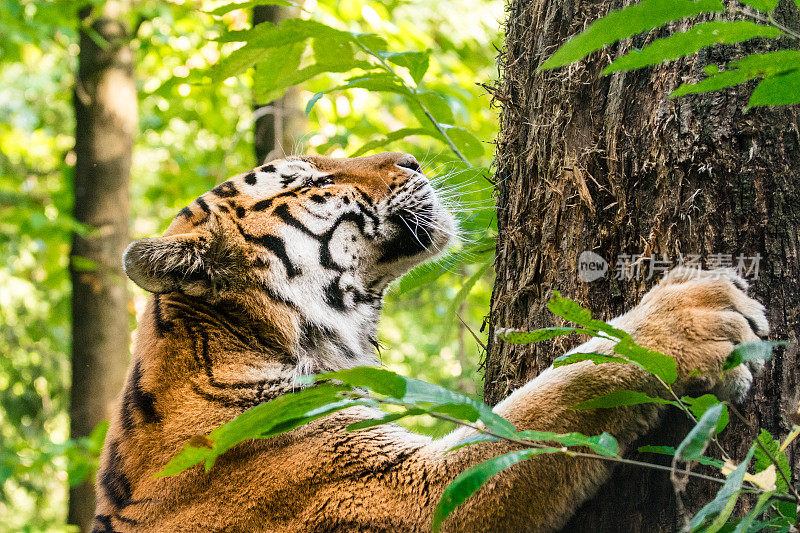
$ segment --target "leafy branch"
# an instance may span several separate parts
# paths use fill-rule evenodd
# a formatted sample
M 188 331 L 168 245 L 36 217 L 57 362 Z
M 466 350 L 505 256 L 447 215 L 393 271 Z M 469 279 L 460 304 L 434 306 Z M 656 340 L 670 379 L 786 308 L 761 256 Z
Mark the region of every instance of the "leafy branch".
M 669 367 L 652 364 L 653 352 L 642 358 L 641 347 L 631 347 L 628 334 L 604 322 L 592 318 L 591 313 L 575 302 L 562 298 L 556 291 L 548 306 L 552 313 L 577 324 L 578 328 L 549 328 L 532 332 L 499 331 L 498 337 L 513 342 L 537 342 L 560 335 L 574 333 L 588 334 L 614 343 L 615 357 L 596 354 L 570 354 L 557 358 L 554 366 L 590 360 L 595 364 L 617 363 L 635 364 L 651 373 L 675 400 L 652 398 L 638 391 L 620 391 L 579 404 L 575 408 L 606 408 L 644 403 L 667 403 L 679 408 L 696 424 L 676 450 L 672 450 L 673 462 L 669 469 L 680 507 L 680 493 L 685 485 L 678 474 L 692 478 L 691 464 L 696 462 L 731 470 L 718 495 L 687 522 L 686 530 L 695 530 L 717 515 L 705 531 L 716 531 L 726 523 L 740 494 L 750 491 L 761 494 L 758 504 L 738 524 L 736 531 L 748 531 L 758 513 L 763 513 L 774 500 L 775 514 L 793 523 L 800 497 L 785 474 L 788 469 L 788 460 L 776 441 L 763 429 L 747 458 L 737 466 L 729 467 L 731 462 L 727 454 L 715 437 L 727 425 L 729 408 L 741 417 L 734 407 L 709 394 L 696 398 L 678 397 L 671 385 L 674 380 Z M 787 343 L 770 341 L 759 341 L 737 345 L 723 365 L 723 372 L 749 361 L 770 359 L 774 347 Z M 726 461 L 721 465 L 708 462 L 702 455 L 710 442 L 714 442 Z M 763 458 L 754 477 L 746 473 L 747 466 L 755 451 Z M 774 473 L 768 470 L 769 464 L 780 473 L 783 481 L 780 492 L 775 488 Z M 685 462 L 683 470 L 678 468 L 678 462 Z M 746 481 L 750 487 L 742 487 Z
M 725 13 L 747 17 L 751 20 L 710 21 L 696 24 L 688 30 L 657 39 L 641 49 L 634 49 L 618 58 L 603 70 L 603 74 L 637 69 L 658 64 L 691 55 L 703 49 L 721 44 L 736 44 L 758 38 L 776 40 L 788 38 L 800 43 L 800 30 L 793 29 L 777 21 L 774 14 L 780 0 L 740 0 L 748 9 L 738 6 L 726 7 L 721 0 L 644 0 L 638 3 L 610 13 L 592 24 L 583 32 L 569 40 L 539 66 L 539 71 L 561 67 L 582 59 L 591 53 L 604 47 L 677 20 L 702 14 Z M 785 48 L 776 51 L 750 54 L 739 60 L 730 62 L 722 70 L 716 65 L 709 65 L 705 70 L 707 77 L 696 83 L 684 83 L 671 93 L 671 97 L 719 90 L 756 79 L 761 79 L 751 96 L 747 107 L 800 104 L 800 49 Z M 799 10 L 800 2 L 794 0 Z
M 800 502 L 800 494 L 791 482 L 785 471 L 785 466 L 780 463 L 775 454 L 770 451 L 762 441 L 762 438 L 758 438 L 755 442 L 758 447 L 774 466 L 776 470 L 780 475 L 784 482 L 787 489 L 790 490 L 795 498 L 795 501 Z M 739 420 L 747 426 L 753 428 L 749 422 L 732 404 L 729 408 L 735 414 Z
M 471 164 L 450 138 L 443 127 L 434 117 L 425 105 L 419 98 L 419 93 L 417 87 L 412 87 L 406 84 L 402 77 L 398 75 L 382 56 L 369 48 L 369 47 L 359 41 L 356 42 L 362 50 L 371 56 L 376 58 L 381 66 L 388 72 L 395 76 L 399 81 L 415 98 L 415 102 L 421 109 L 427 118 L 445 141 L 448 146 L 459 159 L 470 168 Z M 425 72 L 417 69 L 417 72 L 422 72 L 418 76 L 420 81 Z M 409 65 L 409 69 L 413 71 L 413 65 Z
M 753 11 L 736 6 L 730 9 L 733 12 L 738 13 L 752 18 L 761 22 L 768 23 L 781 31 L 786 35 L 796 40 L 800 40 L 800 33 L 776 21 L 773 12 L 779 1 L 769 1 L 767 2 L 762 2 L 760 10 L 767 12 L 766 18 L 757 11 Z M 743 2 L 742 3 L 755 6 L 754 3 Z
M 442 95 L 424 87 L 423 79 L 430 64 L 430 50 L 389 51 L 387 42 L 378 35 L 341 30 L 312 19 L 291 18 L 274 25 L 263 23 L 244 31 L 224 31 L 217 40 L 222 43 L 243 42 L 242 46 L 221 60 L 208 71 L 211 81 L 218 82 L 255 67 L 254 85 L 257 97 L 262 101 L 271 101 L 286 89 L 325 74 L 351 73 L 344 83 L 318 92 L 311 97 L 306 106 L 307 115 L 322 97 L 331 92 L 359 88 L 373 92 L 395 94 L 402 97 L 420 122 L 421 128 L 409 127 L 399 129 L 371 141 L 355 152 L 360 154 L 412 135 L 426 135 L 442 141 L 465 166 L 473 167 L 469 159 L 483 154 L 483 144 L 468 130 L 454 125 L 455 119 L 450 105 Z M 209 13 L 214 16 L 221 16 L 230 11 L 250 4 L 224 4 Z M 405 78 L 396 71 L 397 66 L 406 69 L 414 84 L 407 83 Z M 287 4 L 278 0 L 266 2 L 259 0 L 258 4 Z M 367 61 L 358 58 L 356 52 L 366 55 Z

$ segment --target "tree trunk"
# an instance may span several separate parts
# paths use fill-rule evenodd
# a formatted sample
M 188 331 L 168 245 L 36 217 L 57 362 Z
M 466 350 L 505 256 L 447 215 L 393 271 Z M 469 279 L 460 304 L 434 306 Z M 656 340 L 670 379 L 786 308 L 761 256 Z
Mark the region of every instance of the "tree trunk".
M 80 31 L 79 65 L 75 85 L 74 103 L 76 116 L 76 160 L 74 184 L 74 216 L 88 231 L 74 234 L 71 256 L 71 272 L 73 288 L 71 435 L 74 439 L 88 435 L 99 422 L 110 419 L 114 402 L 122 387 L 129 356 L 129 315 L 125 276 L 121 264 L 121 255 L 128 241 L 129 177 L 134 132 L 136 127 L 136 95 L 133 77 L 133 62 L 128 30 L 119 19 L 122 13 L 120 3 L 109 2 L 101 15 L 93 16 L 90 8 L 80 11 L 81 27 L 91 26 L 96 34 Z M 69 523 L 79 525 L 82 531 L 90 531 L 94 512 L 94 494 L 93 479 L 70 490 Z
M 256 103 L 254 113 L 256 117 L 255 128 L 255 148 L 257 164 L 261 164 L 268 161 L 301 152 L 299 144 L 306 132 L 306 121 L 298 88 L 294 86 L 287 89 L 282 97 L 266 104 Z M 300 10 L 296 7 L 289 7 L 270 5 L 254 6 L 253 15 L 253 24 L 257 25 L 265 22 L 276 24 L 285 19 L 298 16 Z
M 791 426 L 784 413 L 797 409 L 798 351 L 796 342 L 800 331 L 800 147 L 798 107 L 745 110 L 752 84 L 710 94 L 669 99 L 667 95 L 684 80 L 702 78 L 702 68 L 709 63 L 721 64 L 766 44 L 719 48 L 667 65 L 604 77 L 599 74 L 612 58 L 630 49 L 630 43 L 596 53 L 582 63 L 551 72 L 535 73 L 536 67 L 571 36 L 621 3 L 604 1 L 511 0 L 508 11 L 506 48 L 501 58 L 502 77 L 494 96 L 503 106 L 496 158 L 498 215 L 497 276 L 491 303 L 489 352 L 486 359 L 485 398 L 492 405 L 549 366 L 553 359 L 577 342 L 563 338 L 549 344 L 513 345 L 494 340 L 493 331 L 500 327 L 532 329 L 558 324 L 545 306 L 554 289 L 580 302 L 606 320 L 633 306 L 660 274 L 648 279 L 649 267 L 663 265 L 644 260 L 641 279 L 616 279 L 618 262 L 633 254 L 667 260 L 674 265 L 699 253 L 706 268 L 730 261 L 735 268 L 739 257 L 759 257 L 757 279 L 749 275 L 753 294 L 767 305 L 774 338 L 794 341 L 787 349 L 778 351 L 741 409 L 749 424 L 733 420 L 720 440 L 733 457 L 742 460 L 759 426 L 784 437 Z M 613 478 L 594 499 L 584 504 L 563 531 L 675 531 L 680 525 L 674 494 L 667 475 L 633 466 L 617 468 Z M 638 444 L 675 445 L 688 430 L 678 414 L 669 412 L 663 425 Z M 579 280 L 578 257 L 583 251 L 593 251 L 609 263 L 605 276 L 589 283 Z M 691 482 L 684 503 L 690 513 L 712 498 L 718 487 Z M 795 444 L 788 450 L 795 470 L 800 463 L 800 452 Z M 783 14 L 795 28 L 800 18 L 796 10 Z M 634 451 L 630 455 L 653 463 L 659 457 Z M 657 35 L 635 37 L 633 45 L 640 47 Z M 754 260 L 744 259 L 745 267 L 754 267 Z M 673 24 L 678 31 L 691 23 Z

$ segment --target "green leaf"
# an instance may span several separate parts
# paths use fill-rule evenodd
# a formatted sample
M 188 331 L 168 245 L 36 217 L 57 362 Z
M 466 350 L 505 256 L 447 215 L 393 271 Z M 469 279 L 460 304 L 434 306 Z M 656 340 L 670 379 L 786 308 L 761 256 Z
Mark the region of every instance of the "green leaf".
M 590 437 L 589 440 L 593 444 L 585 444 L 590 447 L 595 451 L 602 454 L 612 456 L 610 455 L 617 456 L 619 453 L 619 446 L 617 440 L 611 435 L 605 432 L 596 437 Z
M 702 455 L 712 438 L 722 413 L 723 408 L 723 404 L 718 404 L 709 408 L 698 421 L 683 441 L 679 445 L 676 452 L 676 456 L 679 460 L 687 462 L 695 460 Z
M 90 452 L 97 453 L 101 452 L 103 447 L 109 426 L 109 421 L 102 421 L 95 426 L 88 437 L 86 437 L 86 444 L 87 448 Z
M 444 129 L 447 135 L 467 159 L 475 159 L 481 157 L 484 152 L 484 148 L 483 144 L 475 135 L 463 128 L 459 127 L 454 127 L 445 124 L 441 124 L 442 129 Z
M 374 139 L 366 143 L 350 155 L 350 157 L 357 157 L 374 150 L 385 147 L 387 145 L 410 136 L 424 136 L 433 137 L 439 139 L 439 134 L 434 130 L 423 128 L 403 128 L 386 134 L 376 139 Z
M 612 356 L 594 353 L 573 353 L 560 356 L 554 360 L 553 365 L 555 368 L 584 361 L 591 361 L 595 364 L 614 363 L 629 364 L 633 364 L 630 360 L 616 356 Z
M 696 418 L 701 418 L 709 408 L 719 404 L 723 405 L 722 413 L 715 428 L 715 433 L 718 434 L 726 427 L 729 421 L 729 415 L 727 407 L 712 394 L 706 394 L 696 398 L 685 396 L 680 400 L 687 405 L 689 409 Z
M 260 24 L 248 30 L 223 33 L 216 41 L 223 42 L 245 42 L 245 45 L 235 50 L 231 54 L 209 69 L 209 74 L 215 83 L 242 72 L 258 63 L 266 60 L 267 51 L 277 49 L 287 50 L 290 45 L 303 42 L 312 37 L 316 40 L 324 39 L 328 46 L 343 46 L 354 41 L 354 35 L 312 20 L 305 20 L 297 18 L 292 18 L 281 21 L 278 25 L 266 24 Z M 320 72 L 326 71 L 322 68 Z
M 684 83 L 668 95 L 672 98 L 688 94 L 692 94 L 715 91 L 740 84 L 759 76 L 759 73 L 753 73 L 742 70 L 735 69 L 722 71 L 694 84 Z
M 382 72 L 374 72 L 367 74 L 358 76 L 348 79 L 347 83 L 316 93 L 309 101 L 306 106 L 305 113 L 308 114 L 319 99 L 326 94 L 331 92 L 357 88 L 366 89 L 370 91 L 381 92 L 389 92 L 409 96 L 410 92 L 394 74 Z
M 355 61 L 355 48 L 353 42 L 342 39 L 339 35 L 333 36 L 327 35 L 324 35 L 313 38 L 312 47 L 316 64 L 333 66 L 350 65 Z
M 368 70 L 374 67 L 370 63 L 363 61 L 354 61 L 353 63 L 342 65 L 321 64 L 315 63 L 288 73 L 284 76 L 271 76 L 269 70 L 260 68 L 260 64 L 256 64 L 255 83 L 256 96 L 260 102 L 268 102 L 280 97 L 285 89 L 326 73 L 346 72 L 356 69 Z
M 740 492 L 743 480 L 747 470 L 747 467 L 754 454 L 754 448 L 751 448 L 748 453 L 745 459 L 727 478 L 726 482 L 720 489 L 714 499 L 702 508 L 690 521 L 690 527 L 693 531 L 698 528 L 709 518 L 732 507 L 730 503 L 732 499 L 734 504 Z
M 254 80 L 257 102 L 269 102 L 275 98 L 270 98 L 271 93 L 281 91 L 294 84 L 289 78 L 299 70 L 303 53 L 307 45 L 301 41 L 277 48 L 262 53 L 262 59 L 257 62 Z
M 439 124 L 454 125 L 455 119 L 451 106 L 443 96 L 433 91 L 422 91 L 415 94 L 413 101 L 417 105 L 422 104 Z M 423 124 L 427 119 L 421 111 L 417 115 Z
M 418 86 L 428 69 L 430 60 L 430 50 L 425 51 L 388 52 L 377 52 L 381 57 L 396 65 L 407 68 L 413 80 Z
M 642 347 L 635 343 L 631 337 L 627 336 L 619 341 L 614 347 L 614 351 L 636 363 L 648 372 L 661 378 L 665 383 L 670 384 L 674 383 L 677 379 L 677 365 L 675 360 L 670 356 Z
M 374 33 L 351 33 L 354 41 L 367 48 L 372 53 L 377 54 L 376 51 L 385 50 L 388 46 L 387 41 L 382 37 Z
M 444 414 L 459 419 L 474 422 L 478 420 L 480 414 L 475 407 L 461 403 L 453 403 L 451 404 L 443 404 L 434 406 L 427 412 Z
M 779 2 L 779 0 L 741 0 L 742 3 L 765 13 L 769 13 L 775 9 Z
M 303 41 L 312 37 L 334 39 L 346 42 L 353 42 L 357 39 L 354 34 L 340 30 L 314 20 L 307 20 L 299 18 L 288 18 L 276 25 L 270 24 L 261 24 L 246 30 L 224 32 L 214 41 L 221 42 L 245 42 L 249 47 L 265 49 L 275 48 L 296 42 Z
M 516 428 L 509 422 L 492 411 L 488 405 L 435 384 L 401 376 L 386 369 L 373 367 L 357 367 L 351 369 L 316 375 L 315 380 L 338 380 L 352 387 L 364 387 L 408 404 L 433 404 L 432 412 L 440 412 L 474 421 L 479 419 L 493 432 L 506 436 L 516 434 Z
M 271 436 L 288 431 L 322 416 L 355 405 L 366 405 L 367 402 L 346 399 L 342 400 L 340 396 L 341 392 L 350 390 L 350 387 L 337 386 L 329 384 L 322 384 L 293 393 L 286 394 L 266 403 L 261 404 L 246 411 L 233 420 L 215 429 L 207 436 L 198 436 L 190 440 L 179 454 L 171 459 L 157 477 L 173 475 L 181 472 L 204 460 L 208 471 L 217 457 L 242 441 L 258 437 Z
M 673 383 L 677 378 L 677 364 L 673 358 L 656 351 L 649 350 L 636 344 L 628 333 L 600 320 L 593 319 L 590 312 L 575 301 L 562 297 L 558 291 L 554 291 L 552 296 L 548 303 L 548 308 L 555 314 L 578 324 L 588 330 L 592 331 L 596 337 L 598 332 L 604 333 L 608 337 L 619 339 L 614 348 L 615 353 L 623 356 L 647 371 L 659 377 L 667 384 Z
M 723 12 L 726 6 L 719 0 L 644 0 L 639 3 L 610 13 L 592 24 L 585 31 L 569 40 L 536 70 L 542 70 L 560 67 L 581 59 L 592 52 L 617 41 L 660 26 L 671 21 L 707 12 Z
M 676 448 L 669 446 L 658 446 L 646 445 L 638 448 L 638 452 L 656 453 L 665 455 L 674 456 L 676 452 Z M 724 466 L 724 462 L 718 459 L 705 456 L 700 456 L 695 460 L 700 464 L 710 466 L 720 469 Z
M 717 44 L 737 43 L 758 37 L 776 37 L 781 35 L 781 31 L 773 26 L 760 25 L 749 21 L 736 21 L 732 22 L 718 21 L 714 21 L 698 24 L 684 32 L 675 34 L 655 41 L 641 50 L 633 50 L 626 55 L 619 58 L 603 70 L 603 74 L 608 74 L 612 72 L 636 69 L 674 59 L 697 52 L 703 48 Z
M 267 438 L 286 433 L 296 428 L 343 409 L 359 405 L 366 406 L 373 406 L 377 405 L 371 400 L 359 400 L 343 399 L 335 402 L 331 402 L 313 409 L 299 416 L 288 418 L 277 423 L 259 435 L 258 438 Z M 208 471 L 213 463 L 206 462 L 206 470 Z
M 450 449 L 451 451 L 469 445 L 482 442 L 493 442 L 499 440 L 499 438 L 495 436 L 484 433 L 476 433 L 466 437 L 462 439 L 455 445 Z
M 397 399 L 403 399 L 407 394 L 406 378 L 383 368 L 367 366 L 362 366 L 349 369 L 320 374 L 315 377 L 316 381 L 327 380 L 338 380 L 353 387 L 366 387 L 378 393 Z
M 651 397 L 642 392 L 627 390 L 620 390 L 584 401 L 572 407 L 577 409 L 613 408 L 613 407 L 651 403 L 675 405 L 675 402 L 660 398 Z
M 397 288 L 399 294 L 404 294 L 410 292 L 435 281 L 443 275 L 452 271 L 453 266 L 460 262 L 457 254 L 450 254 L 445 257 L 439 262 L 422 264 L 401 278 Z
M 457 318 L 459 310 L 473 289 L 475 285 L 486 273 L 493 266 L 493 261 L 488 261 L 479 267 L 477 271 L 464 281 L 456 294 L 450 302 L 445 313 L 446 323 L 442 325 L 442 344 L 446 343 L 450 330 Z
M 499 328 L 495 332 L 496 338 L 512 344 L 525 344 L 538 342 L 551 339 L 559 336 L 568 335 L 573 333 L 586 334 L 592 334 L 592 332 L 582 328 L 570 327 L 548 327 L 528 332 L 510 329 L 503 329 Z M 555 361 L 569 356 L 565 355 L 560 357 Z M 594 354 L 573 354 L 576 355 L 596 355 Z
M 713 75 L 695 84 L 683 84 L 670 94 L 670 98 L 683 95 L 713 91 L 743 83 L 755 78 L 775 76 L 800 69 L 800 51 L 794 50 L 781 50 L 760 54 L 751 54 L 739 60 L 729 63 L 726 70 Z
M 617 456 L 619 452 L 619 446 L 616 440 L 612 435 L 605 433 L 598 436 L 589 437 L 579 433 L 573 433 L 561 434 L 549 432 L 529 431 L 521 431 L 512 436 L 513 438 L 547 443 L 557 442 L 564 446 L 585 446 L 602 455 L 611 456 Z M 458 442 L 452 449 L 456 449 L 467 445 L 498 440 L 495 436 L 482 433 L 479 433 L 469 436 Z
M 406 417 L 426 414 L 428 410 L 417 408 L 412 408 L 400 413 L 395 413 L 387 414 L 381 418 L 371 419 L 367 419 L 351 424 L 347 427 L 347 431 L 355 431 L 364 429 L 393 422 Z
M 748 108 L 763 106 L 782 105 L 791 105 L 800 103 L 800 69 L 795 71 L 777 75 L 772 77 L 768 77 L 762 80 L 753 92 L 748 103 Z
M 775 490 L 770 492 L 766 492 L 759 495 L 758 499 L 752 509 L 748 512 L 746 516 L 740 520 L 733 532 L 734 533 L 744 533 L 749 531 L 751 526 L 759 515 L 763 512 L 771 497 L 776 494 Z
M 770 455 L 777 461 L 779 469 L 787 478 L 791 479 L 791 469 L 785 451 L 780 451 L 780 442 L 772 437 L 773 436 L 767 431 L 762 428 L 757 439 L 761 446 L 756 445 L 754 455 L 755 461 L 754 465 L 756 474 L 774 464 L 769 457 Z M 789 492 L 789 488 L 783 476 L 778 473 L 776 480 L 776 487 L 783 492 Z
M 221 16 L 235 10 L 242 9 L 250 9 L 254 7 L 264 5 L 287 6 L 295 6 L 300 7 L 297 3 L 286 0 L 252 0 L 254 1 L 237 2 L 226 4 L 205 12 L 214 16 Z
M 82 256 L 74 255 L 70 255 L 70 266 L 73 271 L 78 272 L 89 272 L 96 271 L 100 269 L 100 265 L 96 261 L 86 257 Z
M 471 292 L 475 285 L 481 278 L 492 266 L 494 262 L 491 261 L 485 262 L 462 284 L 451 305 L 452 309 L 456 310 L 469 294 Z
M 210 444 L 207 446 L 199 446 L 192 443 L 199 442 L 199 438 L 197 441 L 190 440 L 177 455 L 173 457 L 155 477 L 164 477 L 178 474 L 190 468 L 199 463 L 207 461 L 211 457 L 215 457 L 213 450 Z
M 630 336 L 624 331 L 616 328 L 600 320 L 593 319 L 589 310 L 584 308 L 578 303 L 570 299 L 564 297 L 557 291 L 553 291 L 553 295 L 547 305 L 549 310 L 553 313 L 567 320 L 578 324 L 591 331 L 595 335 L 599 332 L 605 333 L 609 336 L 617 339 L 621 339 Z
M 738 344 L 728 356 L 723 366 L 723 371 L 729 370 L 745 362 L 762 360 L 766 361 L 772 358 L 773 349 L 778 346 L 784 346 L 788 343 L 784 341 L 756 341 Z
M 440 530 L 445 519 L 481 487 L 491 477 L 504 469 L 538 454 L 559 452 L 560 448 L 539 448 L 511 452 L 491 459 L 467 469 L 456 477 L 445 489 L 433 513 L 432 531 L 436 532 Z
M 711 523 L 703 528 L 703 533 L 716 533 L 722 529 L 726 524 L 738 500 L 738 493 L 736 497 L 730 498 L 725 505 L 722 510 Z
M 218 83 L 226 79 L 239 74 L 254 66 L 254 65 L 265 57 L 265 48 L 255 46 L 248 44 L 235 50 L 229 55 L 211 67 L 208 71 L 213 83 Z
M 617 456 L 619 452 L 619 445 L 615 438 L 611 435 L 605 432 L 598 436 L 591 437 L 575 432 L 564 434 L 536 431 L 521 431 L 516 434 L 516 438 L 537 441 L 557 442 L 565 446 L 585 446 L 602 455 L 611 456 Z
M 505 436 L 512 436 L 517 432 L 513 424 L 494 412 L 488 405 L 440 386 L 415 379 L 403 377 L 406 382 L 406 394 L 400 399 L 405 402 L 416 403 L 431 403 L 436 405 L 455 404 L 463 404 L 471 407 L 479 414 L 479 418 L 492 432 Z

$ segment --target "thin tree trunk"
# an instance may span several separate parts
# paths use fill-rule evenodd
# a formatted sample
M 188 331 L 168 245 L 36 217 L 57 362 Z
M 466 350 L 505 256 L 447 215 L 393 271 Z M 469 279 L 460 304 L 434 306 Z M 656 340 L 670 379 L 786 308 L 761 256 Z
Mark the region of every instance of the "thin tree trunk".
M 76 162 L 74 184 L 74 213 L 76 220 L 87 226 L 87 232 L 74 234 L 71 258 L 73 293 L 71 421 L 71 437 L 76 438 L 88 435 L 97 424 L 110 418 L 113 404 L 122 386 L 128 360 L 130 334 L 126 280 L 121 264 L 121 255 L 128 241 L 129 179 L 134 131 L 136 127 L 136 95 L 133 77 L 133 63 L 128 31 L 120 19 L 124 5 L 109 1 L 101 15 L 94 16 L 90 7 L 79 13 L 82 28 L 92 28 L 80 32 L 79 66 L 75 84 L 74 102 L 76 117 Z M 82 532 L 91 530 L 94 507 L 93 479 L 70 490 L 69 523 L 80 525 Z
M 282 97 L 265 104 L 256 103 L 254 111 L 257 118 L 255 124 L 255 151 L 258 164 L 291 155 L 302 150 L 300 145 L 306 132 L 306 121 L 298 88 L 294 86 L 287 89 Z M 254 7 L 253 14 L 253 24 L 269 23 L 276 24 L 285 19 L 298 16 L 300 10 L 296 7 L 289 7 L 268 5 Z
M 743 458 L 759 426 L 781 437 L 791 428 L 784 414 L 795 409 L 799 359 L 796 343 L 800 330 L 800 119 L 797 107 L 745 110 L 751 86 L 672 100 L 666 96 L 686 79 L 701 77 L 704 65 L 724 62 L 764 44 L 719 48 L 664 66 L 605 77 L 599 75 L 610 59 L 630 49 L 628 44 L 592 55 L 587 61 L 557 71 L 536 73 L 535 68 L 570 36 L 621 3 L 584 0 L 566 3 L 549 0 L 512 0 L 508 9 L 506 48 L 501 59 L 502 78 L 495 97 L 502 104 L 501 129 L 497 151 L 498 243 L 485 380 L 485 400 L 493 404 L 549 366 L 554 358 L 575 344 L 567 339 L 546 344 L 510 345 L 493 339 L 493 331 L 500 327 L 531 329 L 558 324 L 545 306 L 554 289 L 585 304 L 598 317 L 607 319 L 633 306 L 659 275 L 649 280 L 647 267 L 641 280 L 615 279 L 617 261 L 633 254 L 665 258 L 673 264 L 699 253 L 706 267 L 743 257 L 760 256 L 757 280 L 749 276 L 754 295 L 767 305 L 774 338 L 795 341 L 791 347 L 778 352 L 742 408 L 750 427 L 734 419 L 720 440 L 733 458 Z M 675 531 L 681 524 L 672 487 L 667 475 L 634 467 L 621 467 L 595 498 L 584 505 L 563 531 Z M 644 438 L 640 444 L 675 445 L 688 429 L 676 413 L 669 413 L 662 427 Z M 584 251 L 593 251 L 610 264 L 605 277 L 589 283 L 579 280 L 578 257 Z M 683 502 L 690 512 L 709 501 L 718 487 L 691 482 Z M 796 445 L 788 449 L 796 472 L 800 464 L 800 451 Z M 633 456 L 653 463 L 659 456 L 633 452 Z M 796 10 L 785 16 L 795 28 L 800 20 Z M 637 37 L 633 44 L 640 48 L 652 35 Z M 675 29 L 684 29 L 690 23 L 676 23 Z

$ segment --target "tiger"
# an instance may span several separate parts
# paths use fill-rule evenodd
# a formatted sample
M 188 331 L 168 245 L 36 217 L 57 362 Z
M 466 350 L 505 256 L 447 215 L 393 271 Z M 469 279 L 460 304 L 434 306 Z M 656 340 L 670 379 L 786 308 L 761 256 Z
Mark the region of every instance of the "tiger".
M 96 479 L 94 531 L 213 532 L 429 532 L 432 513 L 445 487 L 467 468 L 519 448 L 503 440 L 450 449 L 476 431 L 465 426 L 437 440 L 389 423 L 354 432 L 345 429 L 354 422 L 381 416 L 371 407 L 351 407 L 276 437 L 243 442 L 219 457 L 207 474 L 200 465 L 170 477 L 155 476 L 185 446 L 252 407 L 295 391 L 298 376 L 376 364 L 376 329 L 386 288 L 411 268 L 443 254 L 455 237 L 457 222 L 414 157 L 400 152 L 353 158 L 298 156 L 273 161 L 219 184 L 179 212 L 161 237 L 137 239 L 128 246 L 122 259 L 128 278 L 151 295 L 138 323 L 131 362 L 115 416 L 111 422 Z M 734 345 L 766 337 L 769 329 L 763 305 L 747 296 L 747 284 L 733 272 L 685 270 L 670 271 L 634 308 L 611 322 L 641 344 L 674 357 L 677 364 L 676 392 L 714 391 L 739 399 L 746 394 L 757 368 L 744 365 L 723 373 L 723 363 Z M 623 451 L 658 423 L 664 405 L 644 404 L 605 409 L 572 410 L 577 403 L 622 389 L 660 394 L 653 378 L 633 365 L 584 362 L 547 369 L 493 408 L 520 430 L 614 435 Z M 443 531 L 555 531 L 611 476 L 611 463 L 561 454 L 544 454 L 499 472 L 445 521 Z M 613 343 L 596 337 L 573 351 L 612 354 Z

